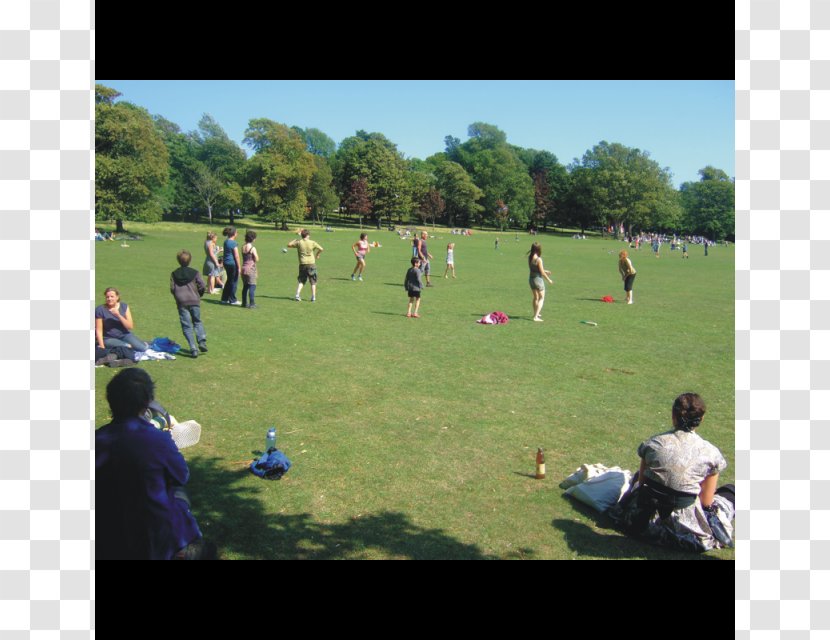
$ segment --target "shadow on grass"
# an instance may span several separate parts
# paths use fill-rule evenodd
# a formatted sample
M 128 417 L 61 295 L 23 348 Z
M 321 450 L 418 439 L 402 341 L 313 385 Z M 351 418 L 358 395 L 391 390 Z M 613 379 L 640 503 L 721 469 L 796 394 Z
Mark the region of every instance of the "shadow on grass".
M 595 531 L 588 525 L 574 520 L 556 519 L 552 521 L 552 526 L 561 531 L 568 546 L 577 556 L 611 559 L 637 559 L 644 558 L 654 560 L 713 560 L 718 559 L 707 555 L 670 549 L 650 544 L 622 534 L 617 531 L 608 517 L 578 501 L 568 499 L 573 508 L 583 516 L 594 521 L 596 528 L 609 531 L 608 535 Z
M 603 300 L 600 298 L 574 298 L 577 300 L 585 301 L 600 302 L 606 304 L 612 304 L 616 303 L 616 299 L 614 303 L 608 303 Z
M 352 519 L 344 523 L 327 524 L 319 522 L 313 514 L 270 514 L 265 512 L 258 497 L 263 490 L 279 490 L 279 481 L 262 481 L 261 486 L 240 486 L 238 482 L 251 476 L 247 468 L 232 471 L 222 467 L 222 459 L 198 457 L 188 460 L 192 476 L 188 489 L 200 527 L 205 537 L 216 544 L 221 558 L 231 554 L 248 559 L 336 559 L 361 557 L 370 552 L 386 557 L 413 559 L 489 559 L 476 546 L 459 542 L 438 529 L 426 529 L 413 524 L 404 513 L 382 512 Z

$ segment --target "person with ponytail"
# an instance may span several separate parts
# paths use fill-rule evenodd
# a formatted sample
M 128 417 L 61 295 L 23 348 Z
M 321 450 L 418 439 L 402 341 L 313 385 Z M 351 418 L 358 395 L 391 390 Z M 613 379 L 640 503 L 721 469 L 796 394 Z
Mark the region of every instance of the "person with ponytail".
M 632 481 L 632 488 L 606 513 L 621 529 L 656 544 L 698 552 L 732 545 L 733 522 L 735 510 L 734 484 L 717 488 L 719 474 L 728 464 L 719 449 L 699 436 L 695 431 L 702 423 L 706 410 L 704 400 L 696 393 L 683 393 L 675 399 L 672 409 L 673 430 L 652 437 L 640 444 L 638 451 L 641 461 L 639 472 Z

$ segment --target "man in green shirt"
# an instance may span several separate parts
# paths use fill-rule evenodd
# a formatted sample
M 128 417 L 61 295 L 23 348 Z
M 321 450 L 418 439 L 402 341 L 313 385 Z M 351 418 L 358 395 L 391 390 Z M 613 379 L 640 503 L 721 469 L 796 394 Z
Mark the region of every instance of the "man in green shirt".
M 289 242 L 287 246 L 290 248 L 297 248 L 299 263 L 298 285 L 294 299 L 301 302 L 300 293 L 305 283 L 310 280 L 312 292 L 311 302 L 316 302 L 316 287 L 317 281 L 316 260 L 323 251 L 322 247 L 314 241 L 310 239 L 308 230 L 304 229 L 300 231 L 301 239 Z

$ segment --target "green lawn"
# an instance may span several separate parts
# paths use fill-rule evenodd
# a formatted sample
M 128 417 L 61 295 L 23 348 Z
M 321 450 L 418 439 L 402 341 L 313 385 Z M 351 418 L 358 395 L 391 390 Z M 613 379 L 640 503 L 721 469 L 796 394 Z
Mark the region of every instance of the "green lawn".
M 429 242 L 435 287 L 424 290 L 420 319 L 405 319 L 407 299 L 402 285 L 412 246 L 388 231 L 368 232 L 384 246 L 369 253 L 364 283 L 350 281 L 357 230 L 311 233 L 325 250 L 319 261 L 318 302 L 293 302 L 297 269 L 296 251 L 280 251 L 297 234 L 260 227 L 256 245 L 260 254 L 257 310 L 219 305 L 219 296 L 206 295 L 201 306 L 210 352 L 196 359 L 141 363 L 156 381 L 158 399 L 180 420 L 195 419 L 204 426 L 201 443 L 183 451 L 191 470 L 190 491 L 198 522 L 227 558 L 698 558 L 640 543 L 610 530 L 596 513 L 564 497 L 557 484 L 584 462 L 638 468 L 637 445 L 649 436 L 669 429 L 672 400 L 681 392 L 697 391 L 709 406 L 700 434 L 720 448 L 730 463 L 721 480 L 734 483 L 734 249 L 691 246 L 689 261 L 664 246 L 658 261 L 646 247 L 631 255 L 637 274 L 633 306 L 626 305 L 616 264 L 620 242 L 540 235 L 544 259 L 556 284 L 548 286 L 543 323 L 532 323 L 526 254 L 533 238 L 500 233 L 501 249 L 495 252 L 492 232 L 462 238 L 440 228 Z M 206 226 L 163 223 L 155 225 L 131 224 L 128 230 L 145 234 L 143 241 L 96 243 L 96 304 L 102 304 L 104 287 L 116 286 L 131 309 L 141 339 L 165 336 L 184 343 L 168 283 L 178 249 L 189 248 L 200 271 Z M 261 481 L 246 466 L 262 448 L 268 426 L 278 428 L 278 445 L 295 465 L 279 482 Z M 96 426 L 110 421 L 103 387 L 118 370 L 96 369 Z M 443 279 L 445 246 L 454 240 L 458 280 Z M 507 313 L 512 320 L 505 326 L 481 326 L 474 321 L 494 309 Z M 547 479 L 533 479 L 536 447 L 546 450 Z M 719 550 L 702 557 L 734 559 L 734 550 Z M 603 295 L 614 295 L 615 305 L 598 301 Z

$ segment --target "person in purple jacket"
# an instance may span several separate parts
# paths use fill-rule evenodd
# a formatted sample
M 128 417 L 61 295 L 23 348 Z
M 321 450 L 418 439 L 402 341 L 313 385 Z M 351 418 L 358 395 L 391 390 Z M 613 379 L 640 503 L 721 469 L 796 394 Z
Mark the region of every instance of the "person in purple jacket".
M 184 488 L 189 478 L 188 466 L 169 433 L 158 429 L 142 417 L 154 397 L 154 384 L 144 369 L 132 368 L 121 371 L 107 384 L 106 393 L 113 421 L 96 431 L 96 559 L 215 559 L 215 546 L 204 542 Z

